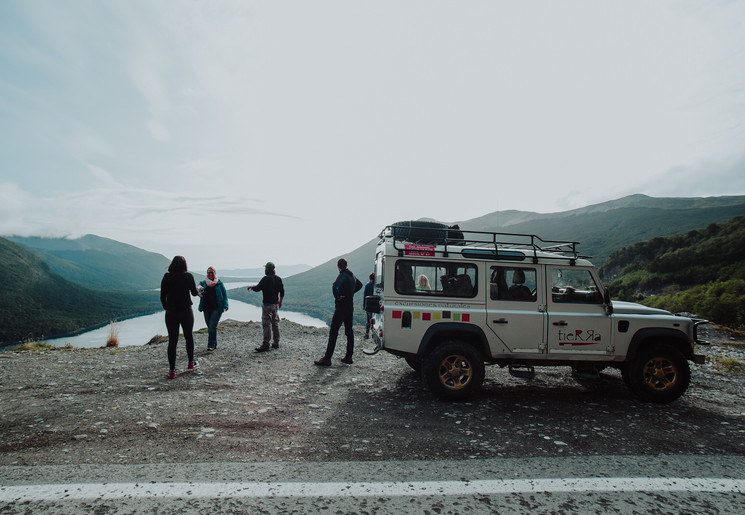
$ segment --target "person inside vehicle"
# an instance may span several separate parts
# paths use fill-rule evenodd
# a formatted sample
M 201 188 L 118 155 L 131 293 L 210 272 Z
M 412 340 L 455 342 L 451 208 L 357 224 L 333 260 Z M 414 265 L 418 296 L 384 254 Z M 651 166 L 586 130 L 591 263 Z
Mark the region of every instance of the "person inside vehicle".
M 431 286 L 429 281 L 426 275 L 422 274 L 420 274 L 417 279 L 417 283 L 416 288 L 418 290 L 430 291 L 431 290 Z
M 409 263 L 399 262 L 396 269 L 396 289 L 398 292 L 403 294 L 414 293 L 416 289 L 413 277 L 413 271 L 411 266 Z

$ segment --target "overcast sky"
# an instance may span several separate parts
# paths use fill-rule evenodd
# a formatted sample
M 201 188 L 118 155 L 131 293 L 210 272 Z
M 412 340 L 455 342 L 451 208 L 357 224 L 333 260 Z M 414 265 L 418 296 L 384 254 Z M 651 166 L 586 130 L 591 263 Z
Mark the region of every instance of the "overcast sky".
M 192 269 L 255 267 L 267 262 L 316 265 L 369 241 L 389 222 L 427 217 L 445 221 L 465 220 L 499 210 L 562 211 L 638 193 L 656 196 L 745 195 L 745 1 L 391 1 L 1 0 L 0 5 L 0 234 L 53 236 L 97 234 L 172 257 L 183 253 Z

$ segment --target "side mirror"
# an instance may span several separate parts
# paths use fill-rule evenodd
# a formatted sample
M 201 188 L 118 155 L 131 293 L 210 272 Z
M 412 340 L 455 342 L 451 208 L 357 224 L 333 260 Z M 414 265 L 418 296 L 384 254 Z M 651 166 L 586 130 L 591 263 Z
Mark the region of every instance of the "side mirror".
M 611 315 L 613 312 L 613 308 L 608 289 L 605 289 L 604 294 L 604 300 L 605 310 L 607 315 Z

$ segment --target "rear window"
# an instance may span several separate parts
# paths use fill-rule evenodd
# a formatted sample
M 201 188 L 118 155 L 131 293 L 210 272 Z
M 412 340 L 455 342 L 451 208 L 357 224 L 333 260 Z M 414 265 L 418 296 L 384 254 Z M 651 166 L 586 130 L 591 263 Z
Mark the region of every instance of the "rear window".
M 395 281 L 395 291 L 402 295 L 414 295 L 444 297 L 456 297 L 471 298 L 476 296 L 478 292 L 477 267 L 473 264 L 467 263 L 427 261 L 423 260 L 402 260 L 396 262 Z

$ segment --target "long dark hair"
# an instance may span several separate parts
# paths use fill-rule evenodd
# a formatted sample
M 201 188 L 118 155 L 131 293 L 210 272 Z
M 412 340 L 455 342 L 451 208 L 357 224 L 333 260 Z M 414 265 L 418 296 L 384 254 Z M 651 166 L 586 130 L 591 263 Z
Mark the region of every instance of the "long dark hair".
M 169 266 L 168 271 L 171 273 L 187 272 L 187 265 L 185 257 L 176 255 Z

